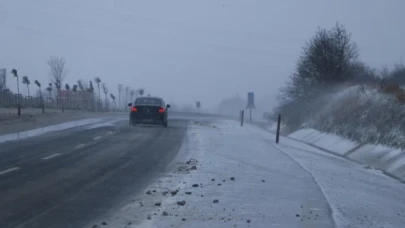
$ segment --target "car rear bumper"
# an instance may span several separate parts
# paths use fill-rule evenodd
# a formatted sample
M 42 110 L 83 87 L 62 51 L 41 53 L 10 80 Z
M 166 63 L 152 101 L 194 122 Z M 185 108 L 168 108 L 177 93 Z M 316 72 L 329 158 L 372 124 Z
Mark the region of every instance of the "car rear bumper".
M 131 113 L 130 115 L 130 119 L 131 123 L 136 124 L 144 123 L 149 124 L 163 124 L 165 121 L 165 115 L 163 114 L 145 115 L 143 115 L 135 113 Z

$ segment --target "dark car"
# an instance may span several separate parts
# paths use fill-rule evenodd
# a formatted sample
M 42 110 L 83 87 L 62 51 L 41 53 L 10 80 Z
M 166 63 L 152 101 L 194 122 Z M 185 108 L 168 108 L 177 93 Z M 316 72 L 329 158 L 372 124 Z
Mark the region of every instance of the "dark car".
M 137 124 L 155 124 L 162 125 L 167 129 L 168 123 L 168 108 L 170 108 L 169 104 L 166 105 L 163 99 L 159 97 L 138 97 L 133 104 L 129 102 L 128 106 L 131 107 L 129 118 L 129 123 L 134 126 Z

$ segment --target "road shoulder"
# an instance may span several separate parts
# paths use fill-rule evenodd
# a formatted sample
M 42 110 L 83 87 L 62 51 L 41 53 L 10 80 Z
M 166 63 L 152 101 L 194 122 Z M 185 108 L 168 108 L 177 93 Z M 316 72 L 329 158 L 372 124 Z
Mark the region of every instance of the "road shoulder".
M 261 130 L 240 127 L 236 121 L 219 121 L 215 122 L 197 121 L 189 126 L 187 136 L 181 151 L 171 167 L 175 168 L 146 189 L 144 193 L 134 198 L 133 202 L 126 205 L 102 220 L 114 227 L 219 227 L 228 226 L 247 227 L 266 227 L 270 226 L 291 227 L 335 227 L 329 206 L 319 187 L 310 174 L 292 159 L 266 142 L 267 133 Z

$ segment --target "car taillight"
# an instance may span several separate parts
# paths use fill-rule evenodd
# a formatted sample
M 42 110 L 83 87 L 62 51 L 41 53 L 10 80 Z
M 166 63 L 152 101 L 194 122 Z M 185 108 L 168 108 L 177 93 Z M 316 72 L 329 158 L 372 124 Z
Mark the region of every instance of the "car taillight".
M 133 112 L 137 112 L 139 110 L 135 107 L 131 107 L 131 111 Z
M 158 111 L 160 113 L 164 113 L 165 111 L 165 109 L 161 107 L 160 107 Z

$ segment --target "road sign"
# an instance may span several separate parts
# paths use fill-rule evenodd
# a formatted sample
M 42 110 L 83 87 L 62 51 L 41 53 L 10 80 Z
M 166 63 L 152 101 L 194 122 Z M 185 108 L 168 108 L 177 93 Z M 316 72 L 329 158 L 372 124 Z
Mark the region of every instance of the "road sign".
M 196 102 L 196 107 L 199 108 L 201 107 L 201 102 L 199 101 Z
M 248 92 L 248 97 L 247 108 L 252 109 L 252 108 L 256 108 L 254 102 L 254 93 L 252 92 Z

